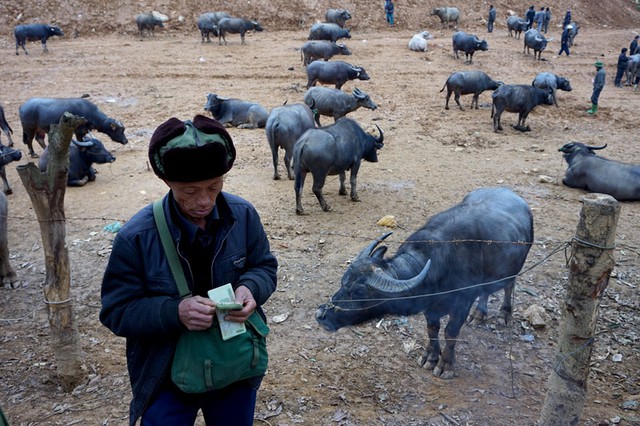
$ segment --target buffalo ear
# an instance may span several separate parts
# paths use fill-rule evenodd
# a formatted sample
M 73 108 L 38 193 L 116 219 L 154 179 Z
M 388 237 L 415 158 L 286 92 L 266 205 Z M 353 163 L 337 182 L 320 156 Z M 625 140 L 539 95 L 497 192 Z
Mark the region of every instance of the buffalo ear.
M 112 121 L 110 124 L 110 126 L 112 130 L 116 130 L 117 129 L 117 125 L 116 122 Z

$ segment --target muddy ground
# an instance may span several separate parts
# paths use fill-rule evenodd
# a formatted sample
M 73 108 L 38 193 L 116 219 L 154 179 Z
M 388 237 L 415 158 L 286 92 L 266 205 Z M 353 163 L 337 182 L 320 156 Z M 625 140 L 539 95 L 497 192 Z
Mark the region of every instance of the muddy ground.
M 535 423 L 544 400 L 549 371 L 553 368 L 559 314 L 568 275 L 565 250 L 554 253 L 574 236 L 584 192 L 561 185 L 566 165 L 557 149 L 569 141 L 609 145 L 601 154 L 622 161 L 639 162 L 637 111 L 640 92 L 612 87 L 617 54 L 632 39 L 632 28 L 583 28 L 569 57 L 558 57 L 560 29 L 552 28 L 554 39 L 539 62 L 522 53 L 522 41 L 509 38 L 502 24 L 491 35 L 475 29 L 489 41 L 490 51 L 477 53 L 471 66 L 453 58 L 450 43 L 452 31 L 435 29 L 426 54 L 408 51 L 407 42 L 418 29 L 357 30 L 347 42 L 354 55 L 344 59 L 367 70 L 372 80 L 346 83 L 344 90 L 360 89 L 370 94 L 379 109 L 355 111 L 351 116 L 373 133 L 376 123 L 386 134 L 379 162 L 363 164 L 358 177 L 359 203 L 338 195 L 337 177 L 329 178 L 324 190 L 333 212 L 322 212 L 307 182 L 302 202 L 308 215 L 296 216 L 292 181 L 274 181 L 271 156 L 263 130 L 230 129 L 238 150 L 237 163 L 226 178 L 225 189 L 249 199 L 260 213 L 280 265 L 278 290 L 265 306 L 272 331 L 269 339 L 270 367 L 258 397 L 256 424 L 359 425 L 506 425 Z M 13 164 L 6 168 L 14 193 L 9 196 L 9 238 L 11 261 L 20 278 L 21 288 L 0 290 L 0 402 L 12 425 L 126 425 L 130 392 L 122 339 L 114 336 L 98 322 L 100 283 L 114 234 L 102 228 L 117 221 L 126 222 L 138 209 L 162 196 L 167 188 L 151 173 L 146 156 L 148 140 L 156 126 L 171 116 L 187 119 L 202 112 L 207 93 L 256 101 L 268 108 L 302 101 L 307 82 L 298 49 L 307 38 L 307 30 L 266 32 L 247 36 L 246 47 L 233 35 L 226 46 L 201 43 L 197 33 L 165 32 L 145 41 L 123 34 L 50 40 L 46 55 L 32 42 L 29 57 L 14 55 L 12 43 L 2 45 L 3 105 L 18 148 L 25 154 L 20 163 L 29 161 L 22 143 L 18 107 L 31 96 L 63 97 L 87 94 L 103 111 L 125 123 L 130 144 L 121 146 L 96 133 L 118 159 L 112 165 L 99 165 L 97 180 L 81 188 L 68 188 L 65 201 L 75 313 L 85 355 L 86 382 L 71 393 L 64 393 L 57 384 L 42 288 L 45 275 L 42 245 L 33 209 Z M 315 309 L 335 292 L 347 264 L 365 245 L 389 229 L 375 225 L 384 215 L 394 215 L 399 225 L 387 241 L 391 252 L 429 217 L 457 203 L 472 189 L 500 185 L 512 188 L 529 203 L 534 213 L 536 238 L 525 267 L 537 265 L 518 280 L 513 324 L 507 328 L 496 320 L 501 294 L 492 299 L 487 323 L 463 327 L 457 349 L 456 377 L 444 382 L 418 366 L 417 359 L 426 345 L 426 323 L 422 317 L 393 317 L 328 334 L 314 320 Z M 640 203 L 623 203 L 617 230 L 616 267 L 602 303 L 582 424 L 640 424 L 640 412 L 623 409 L 640 400 L 639 301 Z M 570 78 L 574 91 L 558 93 L 558 107 L 539 107 L 529 116 L 530 133 L 512 130 L 516 115 L 503 114 L 504 132 L 492 132 L 490 93 L 481 95 L 479 110 L 445 110 L 441 87 L 452 70 L 482 69 L 503 82 L 529 84 L 537 72 L 550 71 Z M 606 62 L 607 81 L 596 117 L 587 115 L 595 59 Z M 533 330 L 523 314 L 533 304 L 544 307 L 546 327 Z

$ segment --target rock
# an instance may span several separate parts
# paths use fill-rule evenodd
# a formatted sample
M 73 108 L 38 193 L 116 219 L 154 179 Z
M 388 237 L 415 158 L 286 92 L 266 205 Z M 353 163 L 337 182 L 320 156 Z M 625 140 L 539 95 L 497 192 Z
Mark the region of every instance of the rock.
M 527 319 L 530 324 L 535 328 L 542 328 L 546 326 L 545 319 L 546 314 L 544 308 L 538 305 L 533 304 L 524 312 L 524 315 Z

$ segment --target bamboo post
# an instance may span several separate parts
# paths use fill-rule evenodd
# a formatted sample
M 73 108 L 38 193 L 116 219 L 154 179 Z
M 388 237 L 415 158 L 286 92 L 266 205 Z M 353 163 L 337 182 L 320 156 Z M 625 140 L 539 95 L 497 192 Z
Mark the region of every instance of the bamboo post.
M 83 376 L 82 363 L 82 352 L 77 327 L 75 323 L 70 288 L 70 265 L 66 239 L 64 200 L 69 162 L 69 147 L 75 129 L 87 121 L 83 118 L 65 113 L 57 125 L 52 125 L 48 137 L 48 151 L 49 159 L 47 169 L 43 174 L 33 161 L 17 167 L 18 173 L 34 207 L 40 228 L 45 258 L 46 277 L 44 288 L 44 297 L 47 308 L 53 350 L 57 366 L 57 372 L 64 390 L 69 391 L 78 385 Z
M 614 266 L 613 252 L 615 241 L 615 232 L 620 211 L 619 203 L 612 196 L 601 194 L 588 194 L 582 198 L 583 204 L 569 263 L 570 276 L 563 305 L 558 338 L 558 348 L 554 364 L 549 377 L 547 394 L 538 424 L 543 426 L 556 425 L 578 425 L 585 401 L 590 358 L 592 352 L 599 306 Z

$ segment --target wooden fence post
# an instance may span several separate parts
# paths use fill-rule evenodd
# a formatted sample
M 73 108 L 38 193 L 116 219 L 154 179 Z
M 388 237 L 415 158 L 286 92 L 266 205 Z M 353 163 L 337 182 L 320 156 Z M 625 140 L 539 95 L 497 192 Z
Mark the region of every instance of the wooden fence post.
M 70 265 L 66 239 L 64 204 L 64 197 L 66 189 L 69 160 L 69 146 L 75 129 L 87 121 L 83 118 L 66 113 L 61 118 L 58 125 L 52 125 L 48 137 L 48 151 L 49 159 L 46 173 L 42 173 L 33 161 L 17 167 L 17 171 L 30 198 L 39 223 L 45 258 L 46 276 L 44 290 L 45 302 L 47 306 L 53 352 L 56 360 L 57 372 L 64 390 L 69 391 L 78 385 L 84 374 L 82 367 L 82 352 L 77 327 L 74 321 L 73 307 L 70 289 Z
M 588 194 L 582 198 L 583 204 L 569 263 L 570 276 L 562 309 L 562 315 L 558 336 L 558 348 L 554 364 L 549 377 L 547 394 L 538 424 L 543 426 L 556 425 L 578 425 L 585 401 L 590 359 L 594 340 L 599 305 L 608 283 L 614 265 L 613 252 L 615 241 L 615 232 L 620 211 L 619 203 L 612 197 L 604 194 Z

